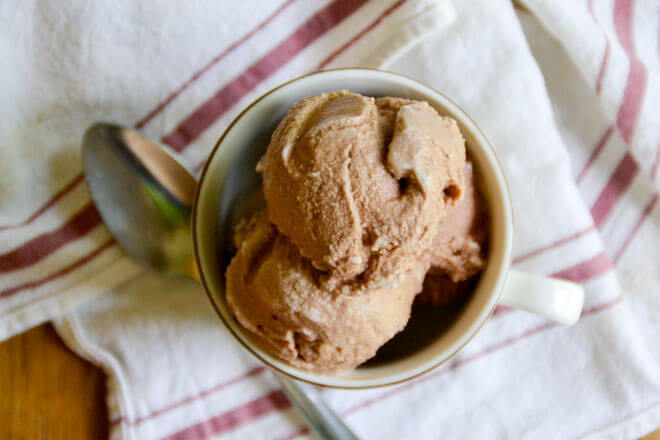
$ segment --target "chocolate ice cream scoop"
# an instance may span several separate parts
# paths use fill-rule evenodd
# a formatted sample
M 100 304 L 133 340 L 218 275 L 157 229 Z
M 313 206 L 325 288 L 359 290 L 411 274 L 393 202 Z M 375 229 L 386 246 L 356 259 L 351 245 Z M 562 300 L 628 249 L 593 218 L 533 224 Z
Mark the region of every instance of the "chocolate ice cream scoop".
M 294 244 L 268 221 L 266 214 L 263 210 L 241 227 L 241 244 L 227 271 L 227 302 L 239 323 L 253 334 L 257 343 L 269 352 L 299 368 L 319 372 L 333 372 L 344 371 L 355 367 L 372 357 L 383 344 L 404 328 L 409 318 L 411 307 L 415 294 L 421 290 L 426 268 L 421 261 L 392 277 L 381 287 L 370 287 L 361 283 L 339 285 L 331 289 L 328 284 L 319 282 L 320 273 L 299 252 Z
M 340 282 L 365 272 L 372 281 L 406 263 L 411 253 L 418 255 L 431 245 L 434 233 L 448 206 L 461 197 L 465 156 L 464 140 L 454 119 L 440 116 L 428 103 L 398 98 L 372 98 L 344 91 L 337 91 L 309 97 L 294 105 L 275 131 L 267 151 L 256 169 L 263 175 L 263 187 L 269 218 L 316 268 L 329 273 L 329 279 Z
M 487 205 L 479 189 L 477 177 L 472 162 L 467 160 L 464 170 L 464 196 L 453 206 L 449 208 L 446 216 L 440 223 L 439 228 L 428 254 L 431 267 L 425 278 L 423 292 L 416 298 L 416 302 L 441 306 L 459 296 L 467 294 L 473 289 L 477 276 L 485 267 L 486 263 L 489 225 Z

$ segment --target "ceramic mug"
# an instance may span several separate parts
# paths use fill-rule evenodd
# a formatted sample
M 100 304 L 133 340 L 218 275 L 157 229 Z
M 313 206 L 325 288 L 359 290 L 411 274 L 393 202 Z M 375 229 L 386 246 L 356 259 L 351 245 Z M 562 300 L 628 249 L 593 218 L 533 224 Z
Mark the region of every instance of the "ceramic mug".
M 249 105 L 228 127 L 213 149 L 199 181 L 193 209 L 193 240 L 200 278 L 209 297 L 222 321 L 243 346 L 268 365 L 296 379 L 323 386 L 347 388 L 362 388 L 387 385 L 408 380 L 445 362 L 461 350 L 480 329 L 498 304 L 523 309 L 569 326 L 579 320 L 584 294 L 580 286 L 569 282 L 518 272 L 510 268 L 513 235 L 511 198 L 503 172 L 493 149 L 484 135 L 467 114 L 445 96 L 425 85 L 402 75 L 371 69 L 338 69 L 310 74 L 290 81 L 268 92 Z M 413 352 L 393 360 L 362 366 L 338 376 L 318 374 L 300 370 L 269 354 L 253 343 L 250 335 L 233 317 L 225 300 L 225 272 L 230 260 L 230 231 L 238 209 L 262 182 L 255 170 L 256 163 L 264 152 L 277 125 L 294 103 L 307 96 L 343 89 L 369 96 L 396 96 L 428 101 L 441 115 L 450 116 L 456 120 L 466 141 L 467 148 L 482 182 L 482 191 L 489 207 L 490 223 L 490 239 L 487 265 L 469 299 L 440 336 Z

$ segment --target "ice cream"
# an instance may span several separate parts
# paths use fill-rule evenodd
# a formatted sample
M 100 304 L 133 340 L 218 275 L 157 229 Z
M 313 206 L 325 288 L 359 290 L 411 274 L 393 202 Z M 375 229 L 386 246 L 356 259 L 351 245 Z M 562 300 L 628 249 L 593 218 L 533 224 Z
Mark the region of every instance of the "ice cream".
M 478 188 L 477 181 L 472 164 L 469 160 L 464 167 L 464 188 L 463 197 L 453 206 L 449 208 L 446 216 L 441 223 L 437 234 L 428 254 L 431 266 L 425 278 L 423 291 L 415 300 L 421 303 L 427 303 L 437 306 L 444 305 L 455 298 L 472 290 L 476 276 L 484 269 L 486 261 L 488 234 L 488 215 L 485 202 Z
M 227 271 L 226 301 L 235 317 L 265 350 L 299 368 L 320 372 L 335 372 L 350 369 L 372 357 L 378 349 L 406 325 L 414 298 L 421 290 L 428 268 L 459 281 L 475 274 L 483 265 L 481 250 L 473 250 L 469 226 L 465 223 L 476 215 L 471 166 L 466 165 L 465 143 L 455 120 L 441 116 L 428 103 L 399 98 L 372 98 L 340 90 L 310 97 L 296 103 L 277 127 L 266 152 L 256 167 L 262 175 L 266 209 L 244 224 L 235 238 L 238 250 Z
M 263 175 L 263 187 L 269 218 L 316 268 L 329 273 L 329 277 L 338 281 L 346 280 L 368 271 L 368 279 L 373 280 L 402 263 L 411 252 L 421 253 L 431 244 L 435 231 L 446 212 L 446 207 L 460 197 L 465 159 L 464 142 L 455 120 L 440 116 L 428 103 L 395 98 L 371 98 L 348 92 L 332 92 L 304 99 L 294 106 L 277 128 L 266 153 L 256 169 Z
M 361 283 L 330 288 L 319 280 L 322 273 L 313 267 L 288 238 L 279 232 L 262 211 L 253 217 L 243 228 L 240 247 L 227 273 L 227 302 L 237 320 L 254 335 L 264 349 L 295 366 L 307 370 L 334 372 L 353 368 L 372 357 L 380 347 L 404 327 L 408 321 L 415 294 L 421 290 L 425 271 L 423 267 L 412 267 L 392 278 L 381 287 L 370 288 Z

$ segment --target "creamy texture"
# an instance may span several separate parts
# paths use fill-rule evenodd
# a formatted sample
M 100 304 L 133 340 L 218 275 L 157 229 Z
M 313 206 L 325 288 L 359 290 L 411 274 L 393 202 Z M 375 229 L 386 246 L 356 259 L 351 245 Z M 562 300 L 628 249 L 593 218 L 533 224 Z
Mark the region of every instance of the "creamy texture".
M 299 368 L 321 372 L 335 372 L 353 368 L 373 356 L 379 348 L 407 324 L 413 300 L 421 290 L 428 268 L 458 281 L 470 276 L 484 263 L 474 251 L 466 222 L 476 215 L 471 166 L 467 165 L 464 140 L 454 119 L 440 116 L 428 103 L 398 98 L 370 98 L 341 90 L 310 97 L 295 104 L 276 129 L 267 150 L 256 168 L 263 176 L 263 191 L 267 208 L 239 227 L 235 236 L 238 250 L 227 271 L 227 302 L 233 314 L 265 350 Z M 470 173 L 466 183 L 464 172 Z
M 447 215 L 441 223 L 436 236 L 428 254 L 431 266 L 425 278 L 423 291 L 416 300 L 422 303 L 428 303 L 438 306 L 443 305 L 455 298 L 469 292 L 474 285 L 473 278 L 485 268 L 488 236 L 488 217 L 486 204 L 478 188 L 477 181 L 472 164 L 469 160 L 465 166 L 464 172 L 465 180 L 463 196 L 456 204 L 448 209 Z
M 227 302 L 239 323 L 255 335 L 263 348 L 294 366 L 307 370 L 334 372 L 353 368 L 372 357 L 379 347 L 401 330 L 407 323 L 415 294 L 420 291 L 425 271 L 422 267 L 415 266 L 393 278 L 383 287 L 369 288 L 361 284 L 331 288 L 319 281 L 320 272 L 301 256 L 297 248 L 268 221 L 265 212 L 261 212 L 241 227 L 242 243 L 227 272 Z
M 454 119 L 439 116 L 427 103 L 396 98 L 371 98 L 344 91 L 323 94 L 304 99 L 294 106 L 277 128 L 266 153 L 257 168 L 263 177 L 263 187 L 270 221 L 299 248 L 302 255 L 310 260 L 316 268 L 328 272 L 330 280 L 343 281 L 367 271 L 366 280 L 375 281 L 385 272 L 393 271 L 412 253 L 421 254 L 431 245 L 434 233 L 448 206 L 460 197 L 463 180 L 462 172 L 465 159 L 464 141 Z

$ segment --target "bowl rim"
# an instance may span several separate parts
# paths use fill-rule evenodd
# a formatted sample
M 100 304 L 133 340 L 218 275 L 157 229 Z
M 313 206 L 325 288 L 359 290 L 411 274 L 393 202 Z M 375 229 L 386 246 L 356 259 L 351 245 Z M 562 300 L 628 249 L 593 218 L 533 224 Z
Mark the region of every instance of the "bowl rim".
M 360 67 L 343 67 L 316 71 L 298 76 L 266 91 L 241 110 L 225 129 L 216 142 L 207 159 L 200 174 L 194 196 L 191 215 L 193 248 L 200 281 L 213 308 L 224 325 L 238 342 L 253 355 L 267 366 L 292 379 L 325 388 L 353 390 L 362 390 L 380 388 L 403 383 L 413 380 L 431 371 L 444 364 L 453 358 L 478 334 L 484 325 L 490 318 L 499 302 L 511 268 L 511 253 L 513 237 L 513 213 L 510 188 L 504 174 L 502 165 L 490 141 L 469 114 L 443 93 L 426 84 L 407 75 L 376 68 Z M 424 369 L 408 376 L 373 384 L 355 385 L 329 384 L 294 375 L 272 363 L 263 356 L 253 347 L 245 342 L 225 319 L 214 298 L 204 275 L 197 238 L 197 215 L 202 184 L 212 161 L 224 139 L 243 116 L 258 103 L 281 88 L 305 78 L 325 73 L 338 71 L 360 71 L 375 72 L 399 77 L 418 84 L 439 95 L 445 99 L 466 117 L 485 142 L 484 146 L 489 149 L 495 161 L 505 189 L 505 210 L 508 214 L 509 226 L 511 231 L 505 252 L 504 271 L 500 285 L 490 309 L 480 323 L 472 331 L 468 338 L 447 356 Z

